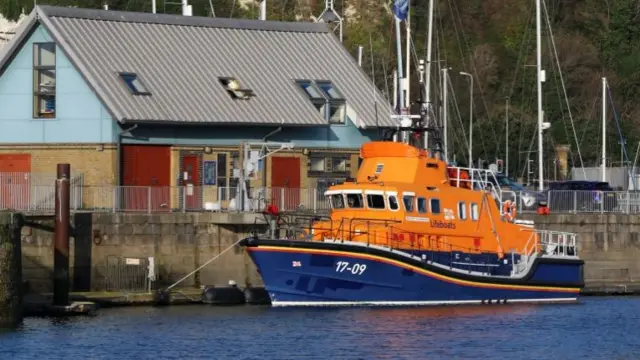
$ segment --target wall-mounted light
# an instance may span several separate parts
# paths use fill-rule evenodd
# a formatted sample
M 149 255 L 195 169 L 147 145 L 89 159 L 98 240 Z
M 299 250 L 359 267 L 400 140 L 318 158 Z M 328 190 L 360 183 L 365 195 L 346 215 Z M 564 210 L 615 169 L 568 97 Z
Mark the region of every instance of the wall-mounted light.
M 104 146 L 105 145 L 101 144 L 97 146 L 96 147 L 96 151 L 99 151 L 100 152 L 104 150 Z
M 204 151 L 206 154 L 210 154 L 212 153 L 212 149 L 210 147 L 206 147 L 205 146 Z
M 303 148 L 303 152 L 302 150 L 303 155 L 306 155 L 304 156 L 308 155 L 309 151 L 307 148 Z

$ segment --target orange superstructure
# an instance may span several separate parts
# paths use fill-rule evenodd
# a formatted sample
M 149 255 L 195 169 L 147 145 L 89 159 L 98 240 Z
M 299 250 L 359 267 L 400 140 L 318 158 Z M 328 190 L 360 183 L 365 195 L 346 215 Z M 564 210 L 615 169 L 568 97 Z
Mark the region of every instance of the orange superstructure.
M 439 153 L 432 153 L 401 142 L 379 142 L 363 144 L 360 154 L 363 160 L 355 179 L 330 187 L 325 193 L 331 204 L 330 220 L 316 222 L 311 230 L 313 240 L 324 240 L 329 239 L 362 242 L 372 245 L 389 246 L 397 249 L 431 251 L 458 251 L 466 253 L 497 253 L 500 258 L 507 252 L 525 253 L 534 249 L 525 249 L 532 236 L 537 236 L 531 227 L 514 223 L 515 209 L 509 201 L 501 202 L 499 190 L 487 178 L 494 175 L 487 170 L 450 167 L 440 158 Z

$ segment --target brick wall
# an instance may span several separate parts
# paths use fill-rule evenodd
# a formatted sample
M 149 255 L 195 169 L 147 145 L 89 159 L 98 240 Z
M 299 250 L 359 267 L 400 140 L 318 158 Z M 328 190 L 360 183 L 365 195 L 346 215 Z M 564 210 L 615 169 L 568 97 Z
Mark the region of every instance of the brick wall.
M 69 163 L 73 173 L 80 173 L 84 174 L 84 184 L 93 186 L 108 185 L 114 185 L 116 182 L 116 145 L 112 144 L 107 145 L 99 144 L 59 145 L 53 144 L 49 145 L 0 145 L 0 154 L 14 153 L 31 154 L 31 173 L 37 173 L 56 174 L 56 164 L 61 163 Z

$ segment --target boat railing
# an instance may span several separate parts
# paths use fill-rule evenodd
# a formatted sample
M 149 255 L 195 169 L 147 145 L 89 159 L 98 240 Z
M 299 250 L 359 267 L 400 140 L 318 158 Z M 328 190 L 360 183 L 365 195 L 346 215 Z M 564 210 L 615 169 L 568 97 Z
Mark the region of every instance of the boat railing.
M 538 229 L 531 229 L 529 238 L 523 249 L 520 263 L 513 267 L 513 273 L 516 274 L 526 271 L 537 257 L 578 258 L 577 234 L 573 233 L 558 231 Z
M 500 187 L 494 172 L 488 169 L 471 168 L 463 167 L 451 166 L 447 168 L 454 170 L 453 177 L 449 179 L 453 186 L 458 187 L 462 187 L 474 190 L 485 190 L 490 191 L 495 198 L 502 203 Z M 464 174 L 468 175 L 465 178 Z

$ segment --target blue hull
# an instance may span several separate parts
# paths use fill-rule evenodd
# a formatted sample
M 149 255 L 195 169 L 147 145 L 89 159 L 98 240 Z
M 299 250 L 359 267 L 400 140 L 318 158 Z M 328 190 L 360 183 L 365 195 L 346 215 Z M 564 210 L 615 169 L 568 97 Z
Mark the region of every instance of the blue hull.
M 524 302 L 555 302 L 576 301 L 582 285 L 582 260 L 536 260 L 529 274 L 520 280 L 466 274 L 437 267 L 428 263 L 382 250 L 360 246 L 320 243 L 297 243 L 286 240 L 264 240 L 247 246 L 251 257 L 258 268 L 274 306 L 382 305 L 386 306 Z

